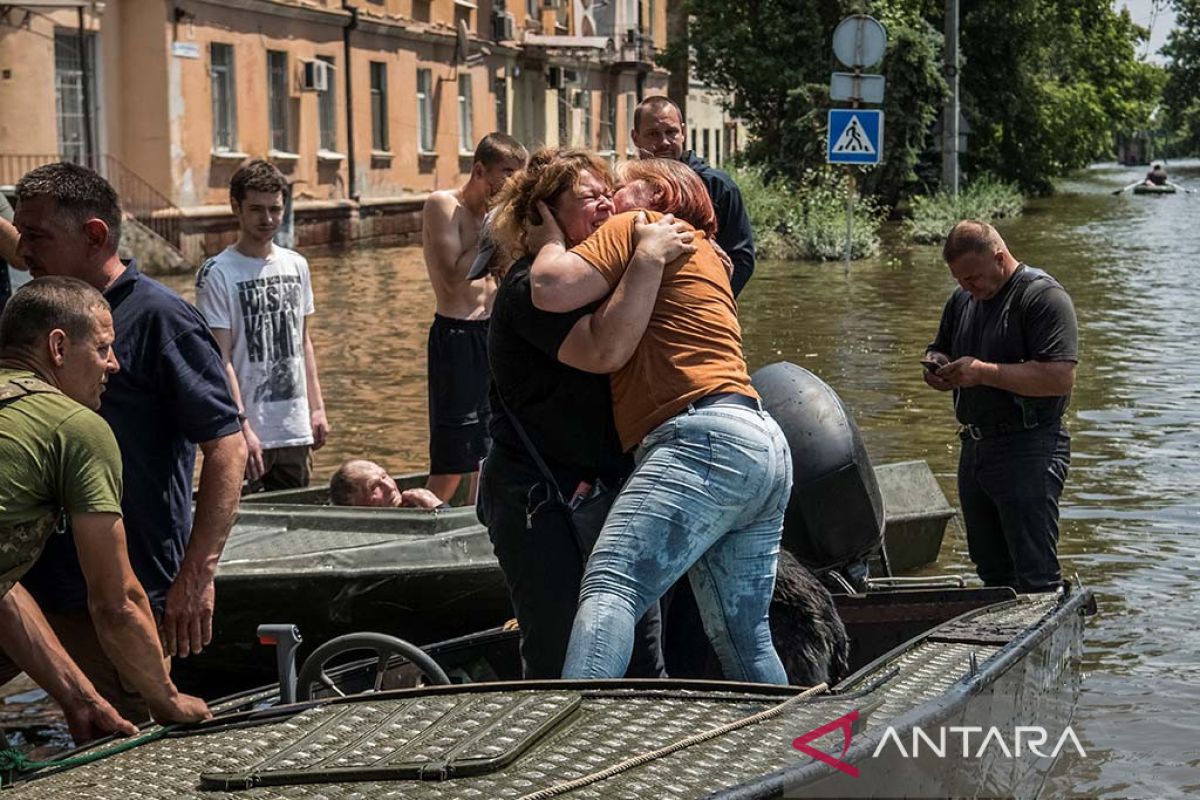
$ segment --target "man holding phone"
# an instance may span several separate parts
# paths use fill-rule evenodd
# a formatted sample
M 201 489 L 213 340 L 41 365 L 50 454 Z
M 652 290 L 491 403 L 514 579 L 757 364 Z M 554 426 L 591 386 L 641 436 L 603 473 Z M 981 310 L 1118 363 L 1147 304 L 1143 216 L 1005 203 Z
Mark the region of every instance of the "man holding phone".
M 1022 592 L 1052 591 L 1062 584 L 1057 554 L 1059 503 L 1070 459 L 1070 439 L 1062 420 L 1073 386 L 1078 353 L 1076 316 L 1068 293 L 1053 277 L 1014 258 L 995 228 L 983 222 L 965 220 L 955 225 L 944 245 L 943 256 L 959 286 L 946 303 L 937 335 L 923 357 L 925 383 L 936 390 L 953 392 L 956 417 L 962 426 L 958 484 L 970 555 L 980 577 L 988 586 L 1010 586 Z

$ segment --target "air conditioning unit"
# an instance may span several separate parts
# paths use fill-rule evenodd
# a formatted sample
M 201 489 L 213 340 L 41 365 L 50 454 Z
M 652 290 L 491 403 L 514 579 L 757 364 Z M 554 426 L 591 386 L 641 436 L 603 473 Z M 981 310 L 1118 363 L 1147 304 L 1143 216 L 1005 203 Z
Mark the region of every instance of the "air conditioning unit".
M 562 67 L 552 66 L 547 69 L 546 76 L 547 87 L 551 89 L 560 89 L 563 85 L 563 71 Z
M 515 26 L 515 19 L 514 15 L 508 12 L 500 11 L 494 11 L 492 17 L 492 39 L 497 42 L 506 41 L 512 41 L 516 39 Z
M 309 91 L 323 92 L 328 91 L 331 80 L 331 68 L 330 64 L 322 60 L 303 61 L 302 90 Z

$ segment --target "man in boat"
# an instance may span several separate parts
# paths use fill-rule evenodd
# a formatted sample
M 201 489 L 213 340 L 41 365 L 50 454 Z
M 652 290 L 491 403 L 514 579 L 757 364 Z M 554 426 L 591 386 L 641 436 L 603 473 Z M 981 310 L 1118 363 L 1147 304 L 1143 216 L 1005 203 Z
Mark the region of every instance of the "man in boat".
M 491 200 L 510 175 L 524 168 L 529 153 L 518 141 L 502 133 L 491 133 L 481 140 L 476 149 L 470 177 L 461 188 L 432 192 L 423 208 L 423 249 L 425 262 L 436 300 L 436 314 L 428 336 L 428 385 L 430 436 L 430 475 L 426 487 L 445 502 L 456 492 L 463 475 L 469 475 L 474 486 L 479 464 L 490 446 L 487 434 L 489 373 L 486 348 L 488 323 L 497 286 L 495 278 L 489 273 L 472 280 L 467 276 L 478 253 L 479 233 Z
M 230 203 L 239 227 L 237 241 L 203 264 L 196 274 L 196 304 L 218 342 L 234 399 L 238 406 L 248 454 L 246 467 L 247 491 L 268 491 L 307 487 L 311 477 L 311 453 L 325 444 L 330 428 L 325 411 L 308 319 L 315 311 L 309 264 L 302 255 L 273 243 L 281 224 L 289 185 L 279 169 L 266 161 L 256 160 L 238 169 L 230 181 Z
M 18 182 L 16 223 L 21 235 L 18 253 L 35 278 L 50 274 L 79 278 L 100 291 L 111 306 L 116 338 L 114 353 L 122 369 L 110 377 L 100 414 L 111 428 L 121 449 L 125 488 L 121 504 L 130 562 L 158 620 L 167 655 L 182 657 L 199 652 L 211 641 L 215 570 L 236 513 L 247 451 L 217 344 L 199 312 L 170 289 L 140 273 L 134 261 L 123 262 L 118 254 L 122 213 L 116 192 L 98 173 L 75 164 L 57 163 L 35 168 Z M 103 696 L 129 719 L 143 719 L 147 709 L 139 688 L 125 682 L 100 643 L 89 611 L 86 583 L 72 529 L 51 538 L 39 560 L 23 580 L 65 646 Z M 203 453 L 193 515 L 193 481 L 197 445 Z
M 751 277 L 755 266 L 755 253 L 751 226 L 740 189 L 728 174 L 709 165 L 694 152 L 685 149 L 687 130 L 680 108 L 666 96 L 657 95 L 644 98 L 635 109 L 631 136 L 641 158 L 665 158 L 682 161 L 698 175 L 705 185 L 716 213 L 717 229 L 715 241 L 734 264 L 731 281 L 734 297 L 739 294 Z
M 996 230 L 986 223 L 966 219 L 955 226 L 947 238 L 942 254 L 959 286 L 946 303 L 937 335 L 926 351 L 924 381 L 934 389 L 953 392 L 962 445 L 957 479 L 970 556 L 980 577 L 988 586 L 1009 586 L 1023 592 L 1050 591 L 1062 584 L 1057 552 L 1060 498 L 1070 461 L 1070 439 L 1062 420 L 1073 386 L 1078 355 L 1076 315 L 1068 292 L 1052 277 L 1015 259 Z
M 113 347 L 114 327 L 108 303 L 96 289 L 74 278 L 48 277 L 35 280 L 16 293 L 0 319 L 0 648 L 0 682 L 7 682 L 23 669 L 61 705 L 72 736 L 78 744 L 110 733 L 134 733 L 136 729 L 107 702 L 61 644 L 36 601 L 19 582 L 47 543 L 64 517 L 69 517 L 86 586 L 86 601 L 100 647 L 111 660 L 121 678 L 144 697 L 153 716 L 162 723 L 196 721 L 210 716 L 202 700 L 179 693 L 171 681 L 148 598 L 129 564 L 121 504 L 122 461 L 112 430 L 96 412 L 110 377 L 121 368 Z
M 426 488 L 415 488 L 401 491 L 387 470 L 375 462 L 361 459 L 345 461 L 330 479 L 330 502 L 336 506 L 436 509 L 449 506 Z
M 1155 163 L 1147 174 L 1144 181 L 1145 185 L 1156 186 L 1165 186 L 1169 185 L 1168 175 L 1165 169 L 1161 163 Z

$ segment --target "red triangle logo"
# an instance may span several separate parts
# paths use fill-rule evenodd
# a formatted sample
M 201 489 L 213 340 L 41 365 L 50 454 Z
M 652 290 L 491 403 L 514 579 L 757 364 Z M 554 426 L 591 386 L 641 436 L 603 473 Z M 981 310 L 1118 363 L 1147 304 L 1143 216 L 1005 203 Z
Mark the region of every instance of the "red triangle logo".
M 859 711 L 855 709 L 847 714 L 802 735 L 793 740 L 792 746 L 796 749 L 855 778 L 860 777 L 858 768 L 811 746 L 808 743 L 820 738 L 837 729 L 841 729 L 844 734 L 844 743 L 841 757 L 845 757 L 851 743 L 852 725 L 859 717 Z

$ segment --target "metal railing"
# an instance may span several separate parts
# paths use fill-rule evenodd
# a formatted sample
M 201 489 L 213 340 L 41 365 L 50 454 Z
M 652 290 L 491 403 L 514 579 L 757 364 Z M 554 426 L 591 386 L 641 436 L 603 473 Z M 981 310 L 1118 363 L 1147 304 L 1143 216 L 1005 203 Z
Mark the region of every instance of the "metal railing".
M 70 158 L 54 155 L 0 154 L 0 186 L 14 186 L 20 178 L 29 171 L 44 164 L 67 160 L 85 165 L 99 173 L 111 184 L 118 194 L 123 211 L 164 240 L 174 249 L 179 250 L 181 239 L 181 212 L 178 207 L 115 157 L 105 154 L 90 157 Z

